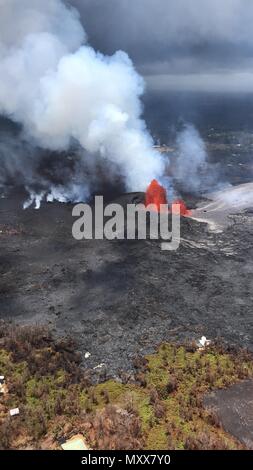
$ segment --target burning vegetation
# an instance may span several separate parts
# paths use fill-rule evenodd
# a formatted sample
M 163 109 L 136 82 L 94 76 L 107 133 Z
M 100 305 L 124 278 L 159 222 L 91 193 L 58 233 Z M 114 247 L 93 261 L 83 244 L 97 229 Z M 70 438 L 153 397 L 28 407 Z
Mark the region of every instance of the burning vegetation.
M 15 327 L 2 323 L 0 331 L 0 372 L 5 375 L 8 392 L 2 397 L 0 412 L 0 449 L 58 449 L 62 440 L 70 438 L 78 432 L 84 436 L 89 447 L 95 449 L 239 449 L 244 447 L 223 430 L 216 415 L 204 408 L 203 399 L 205 393 L 215 388 L 222 388 L 253 375 L 253 358 L 245 351 L 226 350 L 217 344 L 200 351 L 192 344 L 179 345 L 169 344 L 162 344 L 155 354 L 144 357 L 139 356 L 134 360 L 135 375 L 130 377 L 123 373 L 118 381 L 105 379 L 103 383 L 96 384 L 92 382 L 90 373 L 81 368 L 80 360 L 72 340 L 67 339 L 55 340 L 45 328 Z M 20 415 L 10 418 L 8 410 L 19 406 Z

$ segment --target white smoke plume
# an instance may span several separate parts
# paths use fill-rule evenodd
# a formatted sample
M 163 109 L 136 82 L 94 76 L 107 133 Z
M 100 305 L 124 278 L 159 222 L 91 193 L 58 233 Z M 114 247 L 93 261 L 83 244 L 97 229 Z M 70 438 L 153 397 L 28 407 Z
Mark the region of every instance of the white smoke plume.
M 190 124 L 186 124 L 181 132 L 178 133 L 176 141 L 177 152 L 177 156 L 173 173 L 175 180 L 184 185 L 184 189 L 190 192 L 200 192 L 203 188 L 207 189 L 212 180 L 212 171 L 208 164 L 208 157 L 205 143 L 196 128 Z
M 130 59 L 125 53 L 120 51 L 109 57 L 97 52 L 89 45 L 77 11 L 67 6 L 60 0 L 0 0 L 0 113 L 22 124 L 26 137 L 34 146 L 55 151 L 68 151 L 72 144 L 80 145 L 83 150 L 82 158 L 88 160 L 90 169 L 94 164 L 94 160 L 104 161 L 112 173 L 117 172 L 122 176 L 127 190 L 144 190 L 153 178 L 161 179 L 164 172 L 164 161 L 161 155 L 153 149 L 153 141 L 141 117 L 142 109 L 140 98 L 144 90 L 144 82 L 135 70 Z M 69 199 L 63 193 L 64 189 L 52 187 L 49 195 L 40 192 L 37 198 L 31 191 L 31 199 L 38 207 L 41 199 L 48 197 L 52 199 L 60 195 L 60 200 Z M 66 189 L 77 200 L 83 197 L 75 187 Z M 81 186 L 89 186 L 89 182 L 82 181 Z

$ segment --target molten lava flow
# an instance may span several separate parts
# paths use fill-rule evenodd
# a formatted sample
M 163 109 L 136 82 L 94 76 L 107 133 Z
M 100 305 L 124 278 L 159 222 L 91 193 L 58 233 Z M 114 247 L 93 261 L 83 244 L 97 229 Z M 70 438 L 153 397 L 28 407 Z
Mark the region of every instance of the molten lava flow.
M 153 204 L 158 212 L 160 212 L 160 205 L 163 204 L 168 204 L 167 199 L 166 190 L 154 179 L 148 187 L 146 191 L 145 200 L 145 206 L 148 206 L 149 204 Z
M 191 216 L 192 214 L 191 210 L 188 210 L 184 202 L 185 201 L 178 199 L 180 200 L 177 200 L 173 201 L 173 204 L 176 204 L 180 206 L 180 215 L 183 216 Z M 173 205 L 172 207 L 172 212 L 179 212 L 173 208 Z
M 145 205 L 146 207 L 151 204 L 154 205 L 154 210 L 159 212 L 162 210 L 161 205 L 164 204 L 168 204 L 168 202 L 165 188 L 162 186 L 154 179 L 147 188 L 145 198 Z M 191 216 L 191 211 L 187 209 L 187 208 L 183 200 L 177 200 L 172 203 L 179 205 L 179 209 L 172 206 L 171 212 L 175 213 L 180 211 L 180 216 Z

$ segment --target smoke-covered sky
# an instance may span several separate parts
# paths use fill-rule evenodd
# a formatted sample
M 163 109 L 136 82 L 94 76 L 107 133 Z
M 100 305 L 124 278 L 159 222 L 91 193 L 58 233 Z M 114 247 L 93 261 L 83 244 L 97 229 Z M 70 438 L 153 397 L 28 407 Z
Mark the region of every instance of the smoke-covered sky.
M 130 56 L 139 70 L 153 87 L 160 88 L 176 88 L 217 91 L 253 91 L 253 0 L 69 0 L 72 4 L 78 7 L 89 39 L 94 47 L 106 53 L 110 54 L 119 49 L 125 50 Z
M 131 61 L 125 52 L 119 51 L 108 57 L 94 50 L 91 43 L 87 43 L 85 30 L 81 24 L 78 12 L 59 0 L 0 0 L 0 114 L 10 119 L 21 126 L 22 134 L 19 147 L 16 144 L 17 138 L 4 134 L 4 139 L 0 138 L 0 184 L 4 185 L 11 180 L 22 180 L 31 196 L 31 201 L 35 200 L 38 208 L 40 199 L 49 195 L 51 199 L 64 193 L 64 200 L 82 200 L 85 194 L 94 189 L 93 181 L 101 178 L 101 171 L 96 169 L 101 166 L 114 185 L 118 179 L 123 180 L 124 187 L 129 190 L 145 189 L 154 177 L 162 178 L 165 170 L 164 158 L 153 148 L 153 140 L 142 117 L 142 107 L 141 98 L 144 87 L 143 79 L 135 70 Z M 49 165 L 42 152 L 42 161 L 35 163 L 40 155 L 38 147 L 43 151 L 68 153 L 75 146 L 81 154 L 81 170 L 75 166 L 75 179 L 70 171 L 68 181 L 64 180 L 62 188 L 55 188 L 49 178 L 42 177 L 40 169 Z M 23 141 L 34 147 L 33 159 L 24 158 Z M 54 178 L 62 173 L 63 162 L 54 174 Z M 39 200 L 38 189 L 40 185 Z
M 28 203 L 34 202 L 37 208 L 42 199 L 68 201 L 83 200 L 97 188 L 117 184 L 129 191 L 144 191 L 153 178 L 157 178 L 172 193 L 174 188 L 172 178 L 181 183 L 188 179 L 188 190 L 196 191 L 202 188 L 202 170 L 207 168 L 207 153 L 197 129 L 187 124 L 175 141 L 177 151 L 173 162 L 154 148 L 153 130 L 146 125 L 143 110 L 144 76 L 149 86 L 159 90 L 178 89 L 205 91 L 253 91 L 251 64 L 253 6 L 250 0 L 190 0 L 25 0 L 0 0 L 0 116 L 7 118 L 17 126 L 16 135 L 0 127 L 0 188 L 12 183 L 25 187 L 30 196 Z

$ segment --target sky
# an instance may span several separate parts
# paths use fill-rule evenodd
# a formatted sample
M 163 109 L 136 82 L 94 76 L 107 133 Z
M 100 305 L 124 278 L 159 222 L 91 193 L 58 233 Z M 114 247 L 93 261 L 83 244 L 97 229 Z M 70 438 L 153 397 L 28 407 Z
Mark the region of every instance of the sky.
M 244 92 L 253 91 L 253 0 L 112 0 L 70 0 L 70 3 L 77 7 L 81 15 L 82 21 L 90 42 L 96 49 L 111 55 L 115 50 L 122 49 L 128 53 L 138 70 L 145 78 L 150 87 L 161 89 L 188 89 L 208 91 L 228 91 Z

